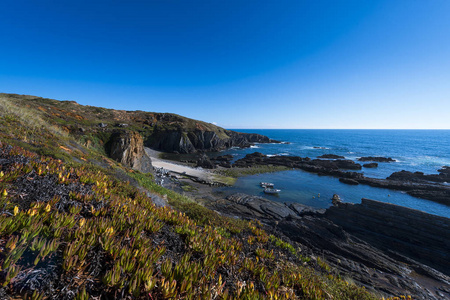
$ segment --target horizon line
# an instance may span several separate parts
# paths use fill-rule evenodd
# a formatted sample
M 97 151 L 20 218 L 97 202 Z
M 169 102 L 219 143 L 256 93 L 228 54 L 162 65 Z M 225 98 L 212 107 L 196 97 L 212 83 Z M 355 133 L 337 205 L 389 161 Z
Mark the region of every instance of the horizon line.
M 216 126 L 224 128 L 228 130 L 237 130 L 241 129 L 246 130 L 450 130 L 450 128 L 397 128 L 236 128 L 224 127 L 217 125 Z

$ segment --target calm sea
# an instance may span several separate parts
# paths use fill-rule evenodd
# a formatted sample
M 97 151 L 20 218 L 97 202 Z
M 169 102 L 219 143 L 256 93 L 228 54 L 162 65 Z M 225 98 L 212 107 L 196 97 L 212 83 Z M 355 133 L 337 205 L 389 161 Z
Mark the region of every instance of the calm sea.
M 355 160 L 362 156 L 380 156 L 393 158 L 397 162 L 389 163 L 380 163 L 378 168 L 371 169 L 363 168 L 362 172 L 368 177 L 385 178 L 396 171 L 404 170 L 413 171 L 421 171 L 428 174 L 437 173 L 437 169 L 445 165 L 450 166 L 450 130 L 253 130 L 240 129 L 235 131 L 261 134 L 280 141 L 289 142 L 289 144 L 260 144 L 247 149 L 230 149 L 219 154 L 232 154 L 237 159 L 242 158 L 247 154 L 257 151 L 267 155 L 290 155 L 314 158 L 323 154 L 335 154 L 344 156 L 348 159 Z M 360 203 L 361 198 L 368 198 L 400 205 L 447 217 L 450 217 L 450 207 L 430 201 L 409 196 L 403 192 L 388 190 L 361 185 L 353 186 L 340 183 L 337 178 L 326 176 L 320 176 L 300 170 L 287 171 L 239 178 L 233 187 L 219 190 L 227 194 L 239 192 L 261 196 L 277 201 L 286 202 L 297 202 L 318 208 L 328 208 L 331 204 L 331 196 L 336 193 L 346 202 Z M 259 185 L 261 181 L 273 182 L 282 192 L 277 196 L 265 195 Z

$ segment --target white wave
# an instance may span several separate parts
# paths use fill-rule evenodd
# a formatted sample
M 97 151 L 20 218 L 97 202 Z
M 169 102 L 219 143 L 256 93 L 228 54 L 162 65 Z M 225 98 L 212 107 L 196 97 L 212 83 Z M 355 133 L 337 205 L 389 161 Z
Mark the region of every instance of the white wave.
M 259 146 L 253 145 L 249 147 L 254 149 L 257 148 L 261 148 Z
M 313 146 L 303 146 L 302 145 L 301 150 L 326 150 L 329 149 L 327 150 L 331 149 L 326 147 Z

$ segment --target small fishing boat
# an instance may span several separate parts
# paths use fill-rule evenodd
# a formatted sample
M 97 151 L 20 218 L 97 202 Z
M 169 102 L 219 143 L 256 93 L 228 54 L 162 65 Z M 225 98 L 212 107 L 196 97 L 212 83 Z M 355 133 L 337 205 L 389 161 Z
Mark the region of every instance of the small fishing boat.
M 279 194 L 277 193 L 281 192 L 281 190 L 272 188 L 265 188 L 264 191 L 264 193 L 269 194 Z
M 262 182 L 260 183 L 261 187 L 266 188 L 272 188 L 275 186 L 273 185 L 275 184 L 266 182 Z

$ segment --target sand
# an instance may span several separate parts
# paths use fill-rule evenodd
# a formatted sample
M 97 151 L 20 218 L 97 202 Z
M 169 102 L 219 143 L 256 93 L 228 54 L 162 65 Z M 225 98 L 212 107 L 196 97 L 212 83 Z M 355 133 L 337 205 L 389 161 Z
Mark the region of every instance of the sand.
M 205 181 L 210 182 L 214 181 L 215 174 L 212 173 L 202 168 L 194 168 L 187 166 L 175 163 L 171 161 L 164 160 L 159 158 L 159 154 L 162 152 L 156 151 L 148 148 L 144 148 L 148 156 L 149 155 L 152 161 L 152 165 L 156 168 L 164 168 L 164 169 L 175 173 L 182 174 L 197 178 Z

